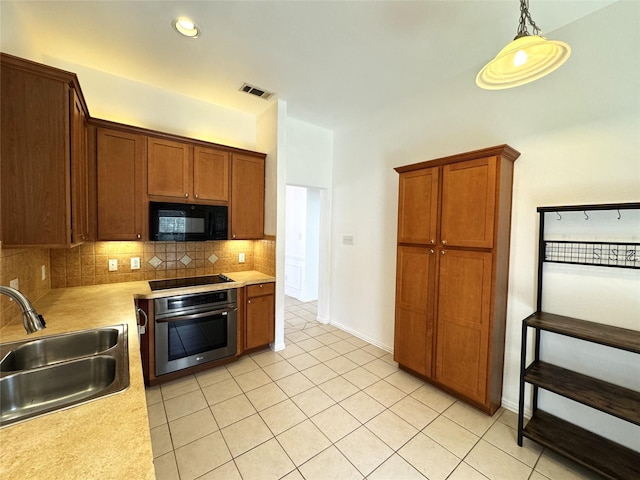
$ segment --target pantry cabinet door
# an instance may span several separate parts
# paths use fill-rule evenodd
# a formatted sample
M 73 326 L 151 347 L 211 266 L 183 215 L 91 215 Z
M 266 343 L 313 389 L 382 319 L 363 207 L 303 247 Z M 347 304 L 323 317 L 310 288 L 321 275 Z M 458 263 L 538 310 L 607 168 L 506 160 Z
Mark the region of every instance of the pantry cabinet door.
M 420 170 L 402 173 L 399 178 L 398 243 L 435 244 L 437 223 L 438 191 L 439 168 L 426 168 Z
M 491 327 L 492 265 L 492 254 L 483 252 L 452 250 L 441 250 L 439 256 L 436 370 L 436 381 L 481 404 L 485 403 L 488 380 L 489 348 Z
M 496 172 L 497 166 L 496 157 L 488 157 L 480 159 L 446 165 L 442 167 L 442 177 L 441 245 L 479 248 L 493 248 L 494 222 L 496 199 Z

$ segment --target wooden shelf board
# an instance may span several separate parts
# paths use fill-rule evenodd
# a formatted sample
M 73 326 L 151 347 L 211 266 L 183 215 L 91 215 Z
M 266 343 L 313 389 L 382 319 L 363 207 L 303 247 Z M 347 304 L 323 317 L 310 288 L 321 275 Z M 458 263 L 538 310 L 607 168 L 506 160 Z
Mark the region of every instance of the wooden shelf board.
M 528 326 L 600 344 L 636 353 L 640 353 L 640 331 L 611 326 L 570 317 L 543 312 L 538 312 L 533 314 L 525 320 Z
M 640 392 L 635 391 L 547 363 L 538 361 L 533 363 L 527 370 L 524 380 L 542 388 L 635 424 L 640 426 Z
M 610 479 L 629 480 L 637 480 L 640 476 L 640 453 L 634 451 L 538 409 L 523 431 L 524 436 L 589 468 Z

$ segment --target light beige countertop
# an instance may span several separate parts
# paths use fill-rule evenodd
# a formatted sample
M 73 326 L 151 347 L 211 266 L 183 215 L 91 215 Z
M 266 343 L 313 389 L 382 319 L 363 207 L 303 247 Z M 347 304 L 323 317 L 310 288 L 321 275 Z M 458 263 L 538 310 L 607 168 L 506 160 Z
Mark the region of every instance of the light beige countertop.
M 222 284 L 157 291 L 152 293 L 147 281 L 57 289 L 53 289 L 33 305 L 47 322 L 47 328 L 27 336 L 21 322 L 13 322 L 0 329 L 0 339 L 2 343 L 118 324 L 128 324 L 128 334 L 130 386 L 124 391 L 83 404 L 5 427 L 0 429 L 0 478 L 23 479 L 89 480 L 128 479 L 151 479 L 155 478 L 136 320 L 134 298 L 155 298 L 177 294 L 202 292 L 226 288 L 239 288 L 249 284 L 273 282 L 275 278 L 255 271 L 224 274 L 235 281 Z

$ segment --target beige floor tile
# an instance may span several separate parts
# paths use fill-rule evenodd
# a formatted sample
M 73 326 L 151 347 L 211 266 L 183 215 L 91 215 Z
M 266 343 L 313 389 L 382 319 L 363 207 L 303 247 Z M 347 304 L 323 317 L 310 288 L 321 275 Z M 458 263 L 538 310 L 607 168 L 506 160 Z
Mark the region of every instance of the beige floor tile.
M 235 380 L 243 391 L 246 392 L 250 391 L 267 384 L 271 383 L 272 379 L 261 369 L 257 369 L 243 374 L 241 375 L 235 376 Z
M 366 478 L 370 480 L 428 480 L 424 476 L 398 455 L 394 454 L 388 459 L 371 474 Z
M 306 334 L 312 337 L 315 337 L 326 334 L 325 330 L 314 324 L 315 325 L 309 328 L 305 328 L 304 331 Z M 301 313 L 301 318 L 306 318 L 306 315 L 310 312 L 306 312 L 302 314 Z
M 489 479 L 473 468 L 464 462 L 461 462 L 448 478 L 447 480 L 489 480 Z M 530 476 L 529 480 L 533 480 Z
M 306 420 L 277 436 L 277 440 L 297 467 L 301 465 L 328 447 L 331 443 L 327 438 L 310 420 Z
M 296 345 L 294 344 L 287 344 L 285 349 L 278 352 L 279 355 L 284 359 L 289 359 L 298 355 L 305 353 L 305 351 Z
M 174 453 L 172 450 L 171 452 L 154 459 L 154 468 L 155 472 L 156 480 L 180 480 Z
M 542 447 L 538 444 L 526 438 L 523 439 L 523 447 L 517 445 L 517 431 L 502 422 L 498 421 L 494 423 L 483 437 L 483 439 L 529 466 L 534 467 L 542 451 Z
M 343 340 L 339 337 L 331 333 L 327 332 L 323 329 L 325 333 L 316 337 L 315 338 L 322 343 L 326 345 L 330 345 L 341 341 Z
M 337 330 L 333 331 L 334 335 L 338 336 L 343 339 L 347 339 L 352 337 L 353 336 L 349 333 L 345 331 L 338 328 Z
M 270 365 L 279 361 L 283 359 L 278 353 L 268 349 L 265 350 L 257 353 L 252 354 L 251 357 L 259 366 L 263 367 L 267 365 Z
M 342 356 L 336 357 L 323 363 L 330 368 L 340 375 L 350 371 L 359 367 L 356 363 Z
M 251 450 L 235 459 L 236 465 L 242 476 L 242 480 L 277 480 L 295 470 L 295 466 L 282 448 L 274 438 Z
M 276 384 L 290 397 L 309 389 L 310 388 L 314 387 L 314 384 L 306 377 L 301 373 L 297 373 L 276 381 Z
M 263 367 L 264 372 L 270 377 L 270 379 L 275 381 L 293 374 L 298 371 L 295 367 L 286 360 L 283 360 L 276 363 L 269 365 Z
M 377 358 L 379 358 L 389 353 L 385 350 L 376 346 L 371 344 L 368 344 L 364 346 L 363 345 L 362 350 L 363 350 Z
M 419 433 L 397 452 L 399 455 L 430 480 L 445 480 L 460 462 L 460 459 L 428 437 L 421 433 Z
M 320 385 L 320 389 L 332 398 L 334 401 L 339 402 L 356 393 L 360 390 L 359 389 L 342 377 L 339 376 L 328 381 Z
M 346 340 L 348 341 L 359 348 L 369 345 L 369 343 L 364 340 L 361 339 L 352 335 Z
M 192 391 L 199 390 L 200 387 L 194 375 L 190 375 L 160 385 L 162 396 L 165 401 Z
M 340 402 L 340 405 L 358 420 L 362 423 L 365 423 L 383 411 L 385 407 L 365 393 L 363 392 L 359 392 Z
M 512 428 L 517 430 L 518 426 L 518 413 L 503 409 L 502 414 L 498 417 L 498 421 Z M 525 417 L 525 426 L 527 421 Z
M 310 354 L 303 351 L 303 353 L 299 355 L 289 358 L 288 362 L 298 370 L 303 370 L 319 364 L 321 362 Z
M 242 390 L 233 378 L 230 378 L 202 388 L 202 391 L 209 405 L 214 405 L 239 395 L 242 394 Z
M 262 419 L 259 414 L 255 414 L 222 429 L 221 432 L 233 457 L 236 457 L 261 444 L 273 437 L 272 433 Z
M 532 468 L 512 457 L 498 448 L 481 439 L 477 444 L 465 458 L 465 462 L 491 480 L 513 480 L 528 479 L 532 471 Z
M 149 387 L 145 390 L 146 402 L 147 406 L 152 405 L 159 403 L 163 401 L 162 394 L 161 390 L 159 385 L 153 387 Z
M 409 395 L 394 405 L 389 409 L 419 430 L 421 430 L 435 419 L 440 414 Z
M 153 457 L 156 458 L 165 454 L 173 451 L 173 447 L 170 434 L 168 424 L 164 424 L 154 428 L 150 430 L 151 436 L 151 441 L 152 445 Z
M 244 374 L 251 371 L 255 370 L 259 368 L 258 364 L 249 356 L 242 356 L 236 361 L 232 363 L 226 365 L 226 367 L 229 372 L 233 377 Z
M 287 399 L 287 395 L 278 387 L 278 385 L 273 382 L 246 393 L 247 399 L 248 397 L 255 409 L 259 412 L 263 410 Z
M 397 388 L 408 394 L 412 393 L 425 384 L 425 382 L 418 378 L 408 373 L 401 370 L 397 370 L 390 375 L 384 378 L 385 381 L 393 385 Z
M 501 412 L 497 412 L 493 417 L 487 415 L 461 401 L 457 401 L 444 412 L 444 416 L 450 419 L 479 436 L 482 436 L 491 426 L 501 414 Z
M 381 378 L 385 378 L 388 376 L 397 372 L 398 368 L 380 359 L 376 359 L 372 361 L 363 365 L 363 369 L 364 368 L 374 374 Z M 364 351 L 364 349 L 361 350 Z
M 231 460 L 231 456 L 229 451 L 220 432 L 214 432 L 214 433 L 193 442 L 175 450 L 176 461 L 181 480 L 193 480 Z
M 346 379 L 353 384 L 359 388 L 363 389 L 375 383 L 380 380 L 380 378 L 368 371 L 361 367 L 359 367 L 341 375 Z
M 552 480 L 547 477 L 534 470 L 531 475 L 530 474 L 529 480 Z
M 221 429 L 227 426 L 251 415 L 256 412 L 251 403 L 245 395 L 240 395 L 238 396 L 212 406 L 211 407 L 216 422 Z
M 328 408 L 336 403 L 335 401 L 324 392 L 317 387 L 314 387 L 291 398 L 296 405 L 309 417 L 310 417 Z
M 392 449 L 365 427 L 362 426 L 334 444 L 341 452 L 363 475 L 367 476 L 385 461 L 394 453 Z
M 261 411 L 260 414 L 262 418 L 275 436 L 306 420 L 307 416 L 295 405 L 291 399 L 287 399 L 287 400 Z
M 448 408 L 456 401 L 453 397 L 430 385 L 425 384 L 410 395 L 439 413 L 443 412 Z
M 324 346 L 322 343 L 317 340 L 313 338 L 309 338 L 309 339 L 296 342 L 297 345 L 304 350 L 308 352 Z
M 201 390 L 199 389 L 164 401 L 167 418 L 169 422 L 183 416 L 191 414 L 208 406 L 207 402 Z
M 335 405 L 310 418 L 312 422 L 334 443 L 361 426 L 362 424 L 344 409 L 339 405 Z
M 303 341 L 311 339 L 311 338 L 308 334 L 303 331 L 297 331 L 286 335 L 288 340 L 293 343 L 297 343 Z
M 428 425 L 422 432 L 460 458 L 464 458 L 479 441 L 479 437 L 445 417 L 441 415 Z
M 340 354 L 328 346 L 324 346 L 310 352 L 312 356 L 313 356 L 321 362 L 325 362 L 333 358 L 340 356 Z
M 343 339 L 341 341 L 331 344 L 331 348 L 341 354 L 344 355 L 350 352 L 354 351 L 359 348 L 348 341 Z M 340 337 L 341 333 L 335 332 L 334 335 Z
M 236 466 L 234 461 L 229 461 L 204 475 L 197 480 L 243 480 Z
M 545 449 L 541 455 L 535 467 L 535 471 L 551 480 L 601 480 L 602 477 L 574 462 L 547 449 Z
M 282 480 L 305 480 L 301 473 L 300 473 L 298 469 L 296 469 L 291 472 L 285 476 L 280 479 Z
M 407 394 L 388 383 L 383 380 L 381 380 L 364 389 L 366 393 L 383 405 L 388 408 L 399 401 L 407 395 Z
M 170 422 L 169 425 L 174 448 L 178 448 L 198 439 L 206 436 L 218 430 L 218 427 L 212 414 L 209 408 L 205 408 L 189 415 L 184 416 Z
M 216 384 L 221 382 L 233 378 L 225 366 L 221 366 L 216 368 L 211 369 L 195 374 L 197 380 L 201 388 Z
M 348 353 L 344 354 L 345 357 L 351 360 L 361 366 L 362 366 L 376 359 L 374 356 L 359 348 Z
M 301 373 L 315 384 L 318 385 L 338 376 L 335 372 L 328 367 L 323 364 L 320 364 L 304 370 Z
M 399 367 L 398 363 L 394 361 L 393 354 L 389 353 L 385 355 L 381 357 L 380 358 L 380 359 L 396 367 Z
M 344 456 L 335 446 L 331 446 L 300 466 L 300 470 L 305 480 L 358 480 L 364 478 L 358 471 Z
M 365 426 L 395 451 L 399 449 L 418 433 L 417 429 L 401 418 L 390 410 L 386 410 L 365 424 Z
M 167 423 L 167 419 L 165 411 L 164 403 L 157 403 L 159 404 L 154 404 L 147 407 L 149 423 L 149 427 L 153 428 L 163 424 Z

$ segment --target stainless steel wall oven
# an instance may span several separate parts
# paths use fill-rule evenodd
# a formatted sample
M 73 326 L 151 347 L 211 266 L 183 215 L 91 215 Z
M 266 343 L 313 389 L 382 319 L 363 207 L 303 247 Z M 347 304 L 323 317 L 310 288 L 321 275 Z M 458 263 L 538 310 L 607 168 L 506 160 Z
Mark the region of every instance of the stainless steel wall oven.
M 155 314 L 155 375 L 159 376 L 203 363 L 228 357 L 235 355 L 237 350 L 237 302 L 235 288 L 202 293 L 181 295 L 162 298 L 154 300 Z

